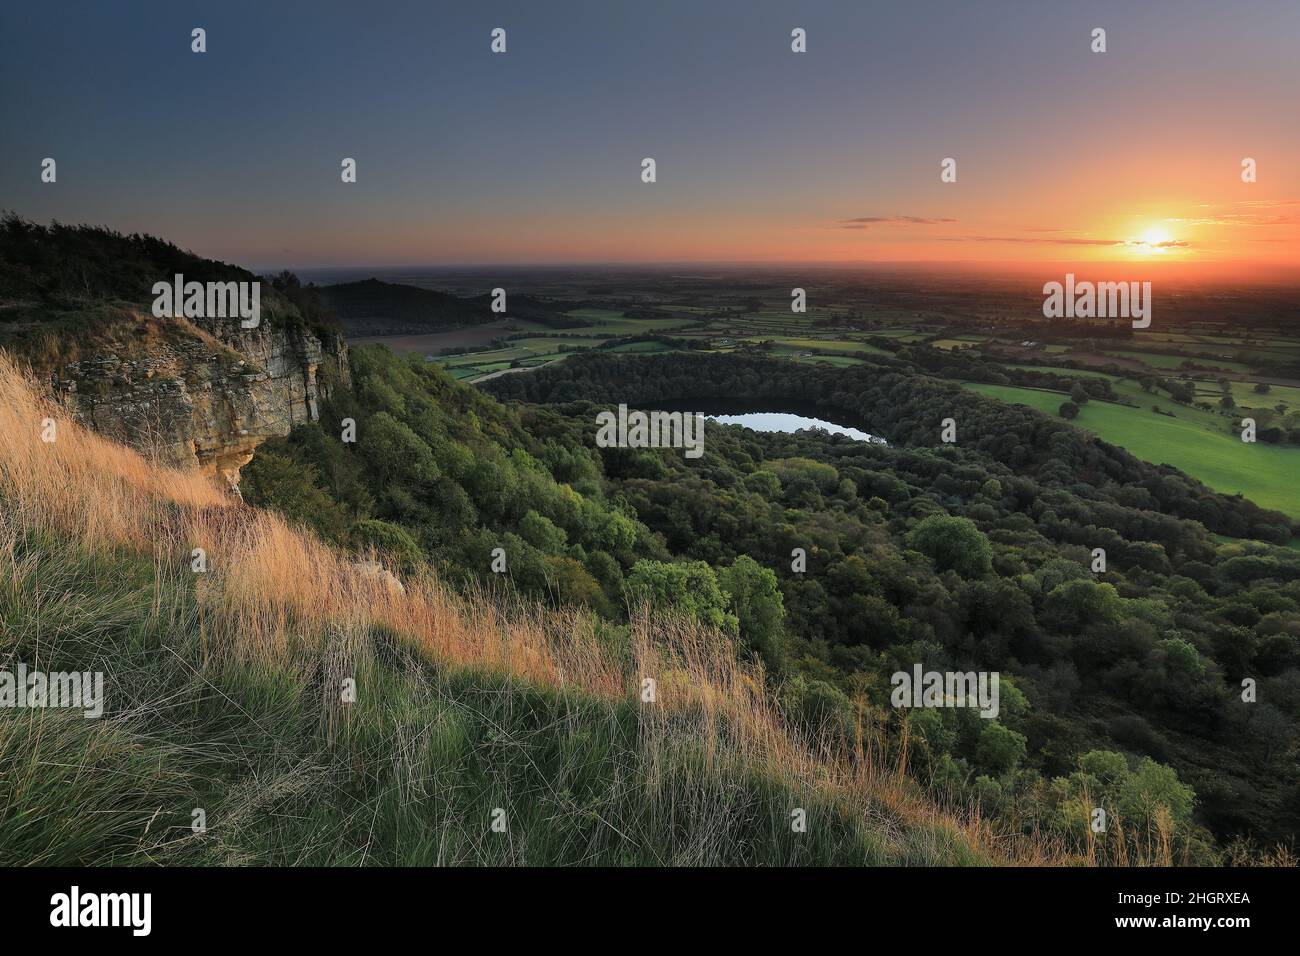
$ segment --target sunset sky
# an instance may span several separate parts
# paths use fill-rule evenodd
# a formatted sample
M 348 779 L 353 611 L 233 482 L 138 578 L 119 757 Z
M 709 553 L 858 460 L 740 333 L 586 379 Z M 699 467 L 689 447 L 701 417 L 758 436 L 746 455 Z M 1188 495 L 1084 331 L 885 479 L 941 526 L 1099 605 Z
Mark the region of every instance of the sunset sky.
M 164 236 L 199 253 L 258 268 L 358 265 L 695 261 L 972 262 L 1080 261 L 1187 262 L 1222 271 L 1300 267 L 1300 4 L 1294 0 L 1094 2 L 718 2 L 324 3 L 55 3 L 8 5 L 1 17 L 0 206 L 37 220 L 88 222 Z M 657 161 L 658 183 L 642 184 L 639 163 L 647 155 Z M 490 30 L 507 29 L 508 53 L 490 53 Z M 206 28 L 208 53 L 190 53 L 190 30 Z M 344 156 L 358 160 L 358 183 L 339 181 Z M 1092 28 L 1106 28 L 1108 53 L 1090 53 Z M 43 157 L 57 159 L 58 183 L 39 181 Z M 792 28 L 807 29 L 808 53 L 790 52 Z M 940 161 L 957 159 L 958 182 L 940 182 Z M 1242 158 L 1258 161 L 1258 182 L 1241 182 Z

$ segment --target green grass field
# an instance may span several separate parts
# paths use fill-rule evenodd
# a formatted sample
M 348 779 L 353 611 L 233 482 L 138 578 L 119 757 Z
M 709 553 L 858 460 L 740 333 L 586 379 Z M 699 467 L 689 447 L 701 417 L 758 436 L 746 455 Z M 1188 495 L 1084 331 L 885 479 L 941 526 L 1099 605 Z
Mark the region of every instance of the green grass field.
M 669 347 L 660 342 L 654 341 L 635 341 L 624 343 L 613 347 L 609 350 L 617 352 L 656 352 L 669 350 Z
M 591 323 L 590 329 L 604 331 L 614 334 L 634 334 L 638 332 L 663 330 L 689 324 L 679 319 L 638 319 L 628 318 L 620 311 L 601 309 L 579 309 L 566 313 L 570 316 Z
M 1189 358 L 1179 355 L 1170 355 L 1140 351 L 1108 350 L 1105 354 L 1139 361 L 1153 368 L 1160 369 L 1177 369 Z
M 1158 399 L 1147 394 L 1145 404 L 1136 408 L 1092 401 L 1084 404 L 1074 423 L 1152 463 L 1173 465 L 1218 491 L 1230 494 L 1240 493 L 1264 507 L 1277 509 L 1300 519 L 1300 448 L 1271 446 L 1263 443 L 1247 444 L 1227 432 L 1227 419 L 1172 404 L 1167 398 Z M 1058 392 L 968 382 L 966 387 L 988 397 L 1026 405 L 1055 416 L 1066 396 Z M 1150 410 L 1153 403 L 1180 416 L 1173 419 Z M 1207 418 L 1219 423 L 1217 430 L 1207 427 Z
M 1254 392 L 1255 382 L 1233 382 L 1233 395 L 1239 405 L 1255 408 L 1265 407 L 1269 409 L 1283 402 L 1292 407 L 1300 407 L 1300 388 L 1290 386 L 1270 385 L 1268 393 L 1261 394 Z
M 860 352 L 878 354 L 890 354 L 883 350 L 862 342 L 801 337 L 793 337 L 777 336 L 772 339 L 777 345 L 789 347 L 792 351 L 821 351 L 841 353 Z M 750 341 L 760 341 L 763 339 L 755 339 L 751 338 Z
M 815 355 L 810 358 L 802 358 L 794 357 L 794 361 L 810 364 L 823 364 L 838 367 L 845 367 L 863 364 L 863 360 L 852 356 L 832 355 Z
M 1140 361 L 1152 368 L 1164 370 L 1175 370 L 1181 368 L 1184 362 L 1189 361 L 1195 365 L 1239 372 L 1247 372 L 1251 370 L 1249 366 L 1241 363 L 1219 358 L 1202 358 L 1193 354 L 1183 355 L 1172 355 L 1145 351 L 1109 350 L 1104 354 Z M 1193 346 L 1189 351 L 1201 351 Z
M 531 337 L 523 339 L 512 340 L 511 344 L 516 347 L 526 349 L 538 354 L 552 354 L 559 351 L 563 346 L 574 349 L 595 347 L 606 341 L 608 337 L 600 336 L 594 337 Z

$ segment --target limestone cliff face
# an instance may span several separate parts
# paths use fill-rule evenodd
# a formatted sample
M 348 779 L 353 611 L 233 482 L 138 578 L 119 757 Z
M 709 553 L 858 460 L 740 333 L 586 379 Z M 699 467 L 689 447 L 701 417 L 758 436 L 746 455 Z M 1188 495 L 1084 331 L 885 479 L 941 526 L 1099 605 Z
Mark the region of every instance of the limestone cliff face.
M 254 329 L 242 329 L 237 320 L 158 319 L 132 312 L 114 327 L 109 341 L 98 341 L 51 371 L 52 383 L 79 417 L 110 438 L 131 444 L 176 464 L 189 464 L 226 481 L 237 493 L 240 468 L 251 460 L 255 447 L 269 437 L 287 435 L 294 424 L 318 419 L 319 405 L 335 388 L 351 386 L 346 347 L 341 333 L 325 331 L 318 334 L 301 326 L 264 324 Z

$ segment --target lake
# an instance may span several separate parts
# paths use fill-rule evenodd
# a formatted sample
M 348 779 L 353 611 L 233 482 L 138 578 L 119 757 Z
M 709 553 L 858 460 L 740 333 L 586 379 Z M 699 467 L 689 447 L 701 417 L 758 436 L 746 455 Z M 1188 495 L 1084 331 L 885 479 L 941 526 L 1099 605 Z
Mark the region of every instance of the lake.
M 661 410 L 670 411 L 698 412 L 719 423 L 740 425 L 758 431 L 792 433 L 802 429 L 820 428 L 832 434 L 841 434 L 858 441 L 887 444 L 885 439 L 874 436 L 861 429 L 839 424 L 819 417 L 826 413 L 813 403 L 782 402 L 786 409 L 803 404 L 794 410 L 773 410 L 760 404 L 714 399 L 704 399 L 659 403 L 656 407 Z
M 740 425 L 758 431 L 792 433 L 802 429 L 818 428 L 833 434 L 842 434 L 855 440 L 886 444 L 885 440 L 856 429 L 838 425 L 824 420 L 783 412 L 758 412 L 733 415 L 710 415 L 706 417 L 721 424 Z

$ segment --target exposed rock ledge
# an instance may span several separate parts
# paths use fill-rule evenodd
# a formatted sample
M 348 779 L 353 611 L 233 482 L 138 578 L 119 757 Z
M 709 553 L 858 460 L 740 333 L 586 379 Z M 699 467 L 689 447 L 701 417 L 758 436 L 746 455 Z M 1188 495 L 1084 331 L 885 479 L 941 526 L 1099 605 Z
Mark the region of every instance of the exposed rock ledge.
M 328 398 L 330 388 L 350 386 L 346 345 L 340 333 L 323 332 L 324 339 L 300 326 L 273 326 L 266 323 L 255 329 L 242 329 L 237 321 L 162 319 L 136 313 L 112 331 L 111 342 L 80 351 L 95 357 L 63 363 L 51 371 L 53 387 L 68 400 L 73 412 L 101 433 L 179 465 L 195 465 L 206 473 L 223 478 L 237 494 L 240 469 L 251 460 L 255 448 L 267 438 L 286 435 L 296 423 L 318 419 L 320 402 Z

